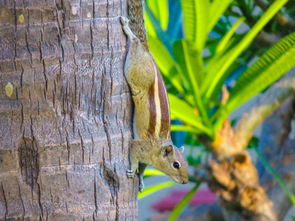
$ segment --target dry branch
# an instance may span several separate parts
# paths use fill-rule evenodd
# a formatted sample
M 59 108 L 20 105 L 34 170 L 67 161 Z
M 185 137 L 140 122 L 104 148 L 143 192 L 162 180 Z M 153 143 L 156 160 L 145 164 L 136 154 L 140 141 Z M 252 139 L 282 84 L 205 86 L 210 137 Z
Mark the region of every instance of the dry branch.
M 235 131 L 235 135 L 240 144 L 243 148 L 247 147 L 248 143 L 251 138 L 254 131 L 262 122 L 288 98 L 294 95 L 295 91 L 295 73 L 294 71 L 287 74 L 280 80 L 259 97 L 258 101 L 249 112 L 250 113 L 245 113 L 241 119 L 237 124 Z

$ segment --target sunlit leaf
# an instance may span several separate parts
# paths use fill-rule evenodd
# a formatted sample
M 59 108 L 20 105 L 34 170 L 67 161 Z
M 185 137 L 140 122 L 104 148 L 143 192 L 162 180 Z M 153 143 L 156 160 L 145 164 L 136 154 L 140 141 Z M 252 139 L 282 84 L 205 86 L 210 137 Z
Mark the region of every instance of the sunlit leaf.
M 199 53 L 203 53 L 202 52 L 205 42 L 207 38 L 209 19 L 210 7 L 210 1 L 208 0 L 182 0 L 181 5 L 183 10 L 184 22 L 184 27 L 185 37 L 187 40 L 192 41 L 199 52 Z
M 186 206 L 187 206 L 197 191 L 200 186 L 200 183 L 197 183 L 182 199 L 176 206 L 170 214 L 168 218 L 168 221 L 173 221 L 177 220 L 177 219 L 185 207 Z
M 161 72 L 171 83 L 180 93 L 183 93 L 183 89 L 181 85 L 180 76 L 182 76 L 178 73 L 180 72 L 180 68 L 178 65 L 171 56 L 167 49 L 165 47 L 159 40 L 160 39 L 150 36 L 149 39 L 149 47 L 159 68 Z
M 150 187 L 146 187 L 141 193 L 138 193 L 138 199 L 141 199 L 152 194 L 165 188 L 176 184 L 175 182 L 169 181 L 170 182 L 166 182 L 155 185 Z
M 279 10 L 282 6 L 288 2 L 288 0 L 276 0 L 267 10 L 245 36 L 234 48 L 224 55 L 222 65 L 217 72 L 210 72 L 206 77 L 204 82 L 205 100 L 209 100 L 221 89 L 222 83 L 226 77 L 225 74 L 229 68 L 237 58 L 249 45 L 253 41 L 256 36 L 262 29 Z
M 201 115 L 204 122 L 208 123 L 208 120 L 207 111 L 201 99 L 201 96 L 199 90 L 199 84 L 201 84 L 202 76 L 203 75 L 201 66 L 203 66 L 197 62 L 202 59 L 200 55 L 193 47 L 188 41 L 182 40 L 181 41 L 177 41 L 174 45 L 174 49 L 177 54 L 181 54 L 182 55 L 182 59 L 180 60 L 182 69 L 184 74 L 185 74 L 187 82 L 189 85 L 191 89 L 194 100 L 194 102 L 200 112 Z M 178 53 L 181 52 L 183 53 Z
M 145 8 L 145 19 L 147 19 L 148 23 L 153 25 L 154 32 L 155 30 L 155 35 L 151 35 L 154 37 L 156 37 L 157 36 L 163 43 L 167 48 L 171 47 L 172 43 L 172 39 L 170 39 L 170 35 L 169 37 L 166 32 L 163 30 L 159 21 L 153 13 L 151 9 L 147 6 Z
M 196 0 L 181 0 L 181 5 L 183 13 L 184 27 L 184 34 L 186 39 L 189 40 L 194 41 L 196 40 L 197 32 L 197 19 L 196 12 L 197 14 L 196 7 Z
M 218 20 L 228 7 L 232 1 L 233 0 L 215 0 L 211 3 L 210 10 L 210 21 L 208 26 L 208 30 L 211 30 L 214 26 Z
M 212 133 L 202 122 L 200 116 L 197 115 L 196 111 L 194 111 L 194 109 L 185 102 L 174 95 L 172 94 L 168 94 L 170 103 L 171 111 L 172 116 L 194 127 L 200 131 L 208 135 L 211 135 Z
M 225 49 L 226 49 L 230 40 L 234 34 L 236 30 L 245 19 L 245 17 L 242 17 L 238 19 L 233 25 L 230 29 L 224 36 L 218 45 L 217 50 L 216 48 L 216 53 L 220 53 L 221 52 Z
M 190 132 L 196 134 L 197 134 L 201 133 L 201 131 L 195 128 L 188 125 L 171 125 L 171 131 L 183 131 Z
M 144 15 L 145 23 L 144 21 L 146 29 L 149 36 L 156 37 L 157 35 L 156 31 L 153 24 L 146 11 L 144 11 Z
M 158 170 L 154 169 L 145 169 L 144 174 L 144 176 L 156 176 L 160 175 L 161 176 L 166 175 L 164 173 Z
M 295 66 L 295 32 L 290 34 L 283 38 L 273 46 L 265 53 L 250 67 L 238 78 L 234 88 L 233 89 L 230 94 L 230 99 L 224 107 L 228 114 L 239 106 L 247 101 L 255 95 L 263 90 L 270 85 L 284 74 L 290 69 Z
M 166 30 L 168 25 L 169 20 L 169 13 L 168 0 L 148 0 L 147 3 L 149 7 L 157 19 L 160 23 L 162 30 Z

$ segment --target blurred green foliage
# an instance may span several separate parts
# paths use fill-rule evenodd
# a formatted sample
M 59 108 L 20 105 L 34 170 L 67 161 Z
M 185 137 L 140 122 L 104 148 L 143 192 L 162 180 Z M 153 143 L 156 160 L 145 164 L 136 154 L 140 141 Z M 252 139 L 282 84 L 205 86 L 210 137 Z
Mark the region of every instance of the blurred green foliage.
M 168 221 L 172 221 L 176 220 L 181 212 L 185 207 L 192 199 L 199 188 L 200 187 L 200 183 L 196 183 L 194 187 L 188 192 L 176 206 L 171 213 L 168 219 Z
M 286 0 L 277 0 L 269 1 L 267 7 L 257 6 L 256 1 L 250 0 L 146 0 L 145 9 L 145 22 L 148 33 L 148 45 L 165 80 L 167 87 L 170 104 L 172 119 L 182 120 L 183 125 L 172 125 L 171 131 L 187 131 L 186 144 L 199 145 L 197 137 L 203 137 L 207 139 L 214 139 L 215 134 L 219 130 L 226 118 L 236 109 L 254 96 L 263 91 L 295 65 L 295 32 L 290 33 L 288 26 L 281 26 L 279 15 L 292 17 L 295 11 L 295 6 Z M 200 164 L 205 148 L 200 148 L 200 153 L 196 153 L 191 149 L 188 159 L 189 164 L 194 166 Z M 169 220 L 176 220 L 185 204 L 189 203 L 190 195 L 181 202 L 171 214 Z M 259 41 L 258 35 L 264 33 L 279 36 L 276 43 Z M 229 92 L 229 99 L 225 102 L 221 103 L 221 91 L 225 84 Z M 250 147 L 257 145 L 257 139 L 252 139 Z M 288 9 L 281 8 L 288 3 Z
M 175 182 L 171 181 L 167 181 L 169 182 L 165 182 L 155 185 L 154 185 L 150 187 L 145 188 L 144 191 L 140 192 L 138 195 L 138 199 L 144 198 L 145 197 L 160 190 L 164 188 L 169 187 L 175 184 Z
M 245 23 L 246 18 L 239 14 L 227 15 L 226 11 L 232 4 L 238 6 L 234 1 L 228 0 L 224 1 L 192 0 L 178 1 L 178 13 L 168 14 L 169 1 L 154 1 L 148 0 L 146 6 L 146 21 L 148 32 L 148 38 L 150 49 L 168 85 L 172 119 L 180 119 L 186 126 L 173 126 L 172 130 L 183 130 L 213 138 L 215 133 L 232 111 L 266 88 L 290 69 L 295 63 L 295 34 L 292 33 L 279 41 L 266 52 L 259 56 L 253 64 L 246 66 L 249 61 L 253 61 L 253 54 L 247 55 L 247 50 L 257 35 L 287 1 L 287 0 L 274 1 L 272 5 L 263 13 L 251 27 L 239 35 L 236 30 Z M 220 99 L 221 90 L 223 85 L 230 87 L 230 97 L 225 104 L 221 104 Z M 242 69 L 242 73 L 238 73 L 238 77 L 231 78 L 234 73 Z M 167 10 L 158 10 L 162 7 Z M 180 21 L 183 16 L 183 22 Z

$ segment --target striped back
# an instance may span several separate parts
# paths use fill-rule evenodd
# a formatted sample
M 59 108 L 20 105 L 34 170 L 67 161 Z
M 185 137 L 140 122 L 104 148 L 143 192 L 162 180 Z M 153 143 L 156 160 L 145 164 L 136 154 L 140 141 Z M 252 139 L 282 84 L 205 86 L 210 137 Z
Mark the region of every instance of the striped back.
M 156 65 L 154 65 L 155 69 L 155 80 L 148 92 L 149 106 L 149 111 L 150 117 L 148 131 L 148 136 L 162 138 L 169 138 L 170 136 L 170 120 L 169 105 L 168 98 L 164 82 L 161 75 L 156 67 Z

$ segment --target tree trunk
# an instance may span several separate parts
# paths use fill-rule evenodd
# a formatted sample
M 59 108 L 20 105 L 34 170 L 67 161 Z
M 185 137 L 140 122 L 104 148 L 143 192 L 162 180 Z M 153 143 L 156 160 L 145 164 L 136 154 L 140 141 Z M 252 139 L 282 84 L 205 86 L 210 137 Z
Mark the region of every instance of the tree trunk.
M 291 122 L 295 115 L 295 96 L 290 98 L 276 111 L 269 117 L 266 120 L 262 126 L 262 131 L 259 144 L 260 150 L 273 167 L 277 173 L 284 181 L 293 194 L 295 191 L 295 140 L 291 135 L 292 129 Z M 292 204 L 288 196 L 279 185 L 275 179 L 265 170 L 260 162 L 258 162 L 258 168 L 260 172 L 262 184 L 267 191 L 270 198 L 274 203 L 275 208 L 278 214 L 278 219 L 283 220 Z M 295 69 L 292 74 L 295 76 Z
M 0 205 L 0 220 L 136 220 L 137 214 L 136 196 L 137 192 L 136 181 L 128 180 L 126 176 L 126 170 L 128 166 L 128 152 L 131 136 L 131 101 L 128 88 L 123 75 L 123 67 L 126 49 L 126 43 L 119 20 L 119 16 L 127 13 L 126 1 L 112 0 L 73 0 L 16 0 L 12 1 L 0 0 Z

